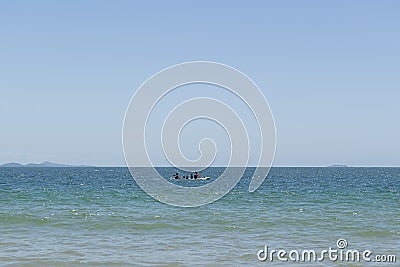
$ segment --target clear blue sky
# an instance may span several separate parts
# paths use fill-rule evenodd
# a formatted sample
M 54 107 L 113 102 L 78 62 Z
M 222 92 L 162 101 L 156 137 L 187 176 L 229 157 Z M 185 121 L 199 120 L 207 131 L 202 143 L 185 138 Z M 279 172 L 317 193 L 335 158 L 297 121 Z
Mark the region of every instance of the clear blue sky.
M 0 1 L 0 163 L 15 161 L 22 163 L 48 161 L 102 165 L 124 165 L 121 136 L 124 112 L 136 88 L 151 75 L 168 66 L 192 60 L 208 60 L 228 64 L 247 74 L 260 86 L 269 102 L 274 115 L 277 129 L 277 147 L 275 165 L 326 165 L 336 163 L 365 166 L 369 165 L 400 166 L 400 1 L 195 1 L 89 1 Z

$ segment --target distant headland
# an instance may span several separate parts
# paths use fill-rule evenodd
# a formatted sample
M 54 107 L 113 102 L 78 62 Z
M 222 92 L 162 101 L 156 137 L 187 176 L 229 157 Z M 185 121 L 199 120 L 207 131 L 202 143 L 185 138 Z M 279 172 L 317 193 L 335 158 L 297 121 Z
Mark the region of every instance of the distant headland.
M 326 167 L 338 168 L 345 167 L 350 167 L 348 165 L 340 164 L 334 164 Z
M 85 165 L 70 165 L 66 164 L 54 163 L 49 161 L 45 161 L 41 163 L 34 163 L 22 164 L 14 162 L 4 164 L 0 165 L 0 167 L 93 167 L 95 166 Z

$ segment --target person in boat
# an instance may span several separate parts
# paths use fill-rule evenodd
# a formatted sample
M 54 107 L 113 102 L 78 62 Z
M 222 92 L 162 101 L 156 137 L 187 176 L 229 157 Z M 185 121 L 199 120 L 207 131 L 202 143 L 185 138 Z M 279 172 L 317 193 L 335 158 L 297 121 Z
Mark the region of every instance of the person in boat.
M 201 177 L 199 173 L 196 171 L 194 175 L 194 179 L 200 178 Z
M 180 179 L 179 175 L 178 174 L 177 172 L 173 177 L 176 179 Z
M 190 179 L 193 179 L 193 174 L 191 172 Z

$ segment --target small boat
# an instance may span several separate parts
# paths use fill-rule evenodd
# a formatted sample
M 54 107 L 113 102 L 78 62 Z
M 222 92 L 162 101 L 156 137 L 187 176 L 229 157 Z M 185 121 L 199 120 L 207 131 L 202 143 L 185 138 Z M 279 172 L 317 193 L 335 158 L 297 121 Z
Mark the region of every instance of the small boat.
M 201 177 L 194 179 L 196 178 L 182 178 L 176 179 L 174 176 L 169 179 L 174 180 L 190 180 L 192 181 L 201 180 L 205 181 L 203 180 L 208 180 L 212 177 Z
M 196 179 L 192 179 L 195 180 L 208 180 L 211 178 L 209 177 L 200 177 Z

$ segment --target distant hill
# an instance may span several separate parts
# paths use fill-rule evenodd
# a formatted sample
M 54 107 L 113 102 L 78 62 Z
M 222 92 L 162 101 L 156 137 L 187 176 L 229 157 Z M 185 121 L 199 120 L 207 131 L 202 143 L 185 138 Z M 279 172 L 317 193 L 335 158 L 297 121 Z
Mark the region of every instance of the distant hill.
M 18 163 L 12 162 L 13 163 L 8 163 L 1 165 L 0 166 L 1 167 L 24 167 L 24 165 Z
M 342 164 L 336 164 L 332 165 L 326 167 L 340 168 L 345 167 L 349 167 L 349 166 Z
M 71 165 L 55 163 L 48 161 L 44 161 L 46 162 L 38 163 L 29 163 L 24 165 L 19 163 L 11 162 L 13 163 L 8 163 L 0 165 L 0 167 L 92 167 L 94 166 L 84 165 Z

